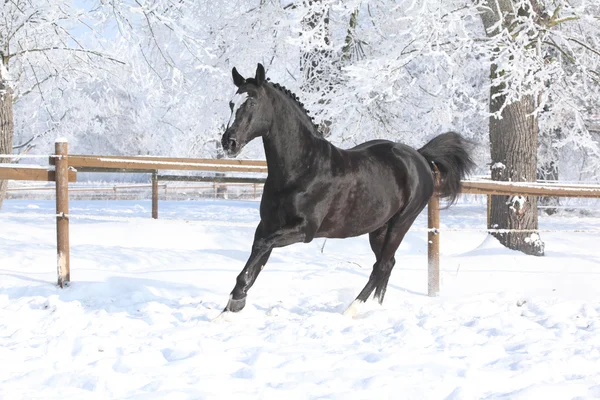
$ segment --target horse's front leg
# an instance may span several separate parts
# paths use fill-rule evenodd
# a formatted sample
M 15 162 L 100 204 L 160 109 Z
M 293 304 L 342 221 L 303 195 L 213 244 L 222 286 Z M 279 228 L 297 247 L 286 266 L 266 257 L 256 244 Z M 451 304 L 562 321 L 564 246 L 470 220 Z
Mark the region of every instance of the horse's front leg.
M 265 249 L 260 248 L 263 246 L 256 246 L 256 241 L 252 248 L 252 252 L 245 266 L 236 279 L 236 284 L 230 295 L 228 303 L 224 310 L 225 311 L 237 312 L 242 310 L 245 305 L 248 290 L 252 287 L 260 272 L 264 268 L 273 248 Z
M 248 291 L 253 285 L 267 262 L 273 248 L 278 247 L 283 247 L 295 243 L 303 241 L 306 236 L 304 225 L 283 228 L 269 234 L 266 234 L 262 221 L 258 226 L 256 231 L 252 248 L 251 254 L 245 266 L 237 277 L 236 284 L 232 291 L 227 305 L 223 311 L 239 312 L 244 308 Z

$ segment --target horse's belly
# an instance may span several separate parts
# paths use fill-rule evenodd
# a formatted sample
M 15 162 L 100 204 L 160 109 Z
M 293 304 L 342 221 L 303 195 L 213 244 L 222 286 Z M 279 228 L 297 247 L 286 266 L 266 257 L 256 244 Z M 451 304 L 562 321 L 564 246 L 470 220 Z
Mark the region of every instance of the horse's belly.
M 396 193 L 394 195 L 379 199 L 375 196 L 369 196 L 358 199 L 350 205 L 347 204 L 343 207 L 331 210 L 322 222 L 316 236 L 319 237 L 344 238 L 358 236 L 374 231 L 383 225 L 394 215 L 399 211 L 402 206 L 401 196 Z
M 383 225 L 387 220 L 377 224 L 366 225 L 358 226 L 353 226 L 350 222 L 343 226 L 331 227 L 327 227 L 323 229 L 319 229 L 315 237 L 343 239 L 346 238 L 360 236 L 374 231 Z

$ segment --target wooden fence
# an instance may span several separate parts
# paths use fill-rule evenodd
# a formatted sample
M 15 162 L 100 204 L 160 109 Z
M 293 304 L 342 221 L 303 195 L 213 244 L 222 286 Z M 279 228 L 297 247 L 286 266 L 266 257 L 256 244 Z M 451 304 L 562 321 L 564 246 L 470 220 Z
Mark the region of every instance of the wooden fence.
M 76 182 L 76 171 L 69 167 L 67 158 L 68 152 L 68 143 L 64 141 L 57 141 L 55 144 L 54 167 L 20 166 L 16 166 L 12 164 L 0 164 L 0 180 L 56 181 L 55 188 L 56 192 L 57 264 L 58 284 L 61 288 L 70 281 L 70 260 L 69 237 L 68 196 L 68 182 Z
M 173 175 L 159 175 L 160 170 L 202 171 L 244 173 L 268 173 L 265 161 L 229 159 L 194 159 L 138 156 L 139 157 L 69 155 L 67 142 L 57 142 L 55 146 L 55 154 L 49 157 L 50 167 L 24 167 L 7 164 L 0 164 L 0 180 L 40 180 L 56 182 L 57 254 L 58 286 L 62 287 L 70 281 L 68 182 L 76 182 L 77 172 L 142 172 L 152 174 L 152 218 L 158 218 L 158 195 L 159 181 L 195 181 L 260 183 L 265 182 L 263 177 L 252 177 L 236 178 L 219 176 L 215 177 L 188 177 Z M 462 192 L 466 194 L 543 196 L 562 197 L 600 198 L 600 185 L 574 185 L 504 182 L 484 180 L 480 181 L 464 181 Z M 439 197 L 434 195 L 428 205 L 428 296 L 437 296 L 440 290 L 439 257 L 440 229 Z

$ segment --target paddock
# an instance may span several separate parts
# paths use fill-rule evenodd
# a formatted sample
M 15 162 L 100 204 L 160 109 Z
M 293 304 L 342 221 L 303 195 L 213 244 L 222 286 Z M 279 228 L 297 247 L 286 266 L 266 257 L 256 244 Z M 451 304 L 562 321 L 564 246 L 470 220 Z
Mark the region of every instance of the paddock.
M 598 300 L 600 254 L 597 250 L 598 234 L 549 232 L 542 234 L 547 244 L 546 257 L 531 257 L 502 248 L 480 228 L 485 227 L 485 204 L 460 204 L 441 212 L 443 234 L 441 244 L 440 297 L 427 297 L 427 217 L 422 214 L 398 251 L 398 263 L 392 275 L 385 304 L 367 303 L 362 313 L 353 320 L 340 315 L 370 273 L 373 259 L 366 237 L 299 244 L 277 250 L 254 288 L 252 300 L 236 321 L 227 324 L 210 322 L 223 308 L 232 282 L 246 258 L 258 215 L 258 201 L 215 200 L 161 201 L 161 219 L 150 219 L 151 200 L 94 200 L 70 202 L 72 282 L 65 290 L 56 285 L 55 259 L 55 201 L 8 200 L 0 217 L 0 339 L 3 363 L 0 397 L 19 392 L 22 398 L 78 398 L 91 395 L 106 398 L 215 398 L 229 395 L 238 398 L 271 398 L 309 392 L 313 397 L 355 399 L 394 396 L 401 391 L 407 398 L 521 398 L 597 396 L 600 379 L 600 304 Z M 580 217 L 563 216 L 541 217 L 540 229 L 554 231 L 580 228 Z M 600 230 L 599 217 L 586 217 L 586 228 Z
M 0 354 L 4 361 L 0 383 L 0 397 L 77 399 L 89 395 L 107 398 L 274 398 L 310 393 L 315 398 L 391 398 L 401 393 L 406 398 L 592 398 L 600 396 L 600 303 L 597 295 L 600 284 L 600 214 L 561 213 L 540 218 L 540 231 L 547 248 L 545 257 L 527 256 L 504 248 L 486 232 L 486 195 L 466 195 L 450 209 L 440 211 L 439 225 L 431 230 L 426 212 L 422 213 L 400 247 L 384 305 L 369 302 L 354 320 L 340 315 L 372 271 L 373 256 L 366 237 L 337 240 L 320 239 L 275 250 L 269 264 L 254 287 L 249 305 L 230 323 L 210 322 L 223 308 L 233 281 L 247 258 L 253 232 L 259 218 L 257 199 L 226 200 L 211 198 L 178 201 L 161 199 L 159 219 L 152 219 L 151 186 L 145 199 L 116 199 L 110 191 L 102 200 L 70 199 L 68 208 L 71 279 L 67 289 L 56 286 L 56 200 L 6 200 L 0 219 Z M 431 298 L 427 235 L 439 233 L 439 295 Z
M 217 183 L 252 183 L 254 187 L 254 197 L 256 197 L 256 184 L 264 182 L 264 177 L 223 177 L 223 172 L 264 174 L 268 173 L 266 161 L 257 160 L 229 159 L 194 159 L 142 156 L 133 157 L 128 156 L 74 155 L 69 153 L 67 140 L 60 139 L 55 142 L 55 153 L 48 156 L 49 167 L 31 166 L 22 167 L 0 164 L 0 179 L 43 181 L 55 181 L 56 218 L 57 280 L 60 287 L 70 282 L 70 266 L 69 221 L 71 217 L 69 210 L 69 182 L 77 181 L 77 172 L 151 173 L 152 205 L 151 215 L 153 219 L 158 219 L 159 186 L 159 176 L 164 180 L 187 181 L 212 181 L 216 198 L 218 192 Z M 489 210 L 492 195 L 513 196 L 546 196 L 600 199 L 600 185 L 562 184 L 544 184 L 525 182 L 502 182 L 483 180 L 483 181 L 462 181 L 462 194 L 487 194 L 488 209 L 486 214 L 489 219 Z M 427 229 L 428 287 L 428 295 L 433 297 L 440 294 L 440 198 L 435 192 L 427 205 L 428 225 Z M 167 175 L 160 175 L 158 170 L 199 171 L 221 172 L 219 176 L 207 177 Z M 488 233 L 507 233 L 516 229 L 486 229 Z M 598 234 L 597 230 L 590 230 L 583 228 L 574 231 Z M 4 159 L 12 155 L 0 155 Z M 439 175 L 435 185 L 439 185 Z

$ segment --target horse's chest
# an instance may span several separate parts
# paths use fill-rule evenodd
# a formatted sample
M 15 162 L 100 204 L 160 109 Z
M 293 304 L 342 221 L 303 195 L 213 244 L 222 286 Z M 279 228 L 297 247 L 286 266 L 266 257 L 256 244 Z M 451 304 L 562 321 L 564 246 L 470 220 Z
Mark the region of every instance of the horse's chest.
M 315 215 L 315 211 L 319 208 L 318 202 L 308 196 L 306 192 L 296 191 L 280 191 L 265 192 L 261 201 L 260 210 L 261 219 L 270 225 L 281 227 L 295 223 L 299 220 L 312 220 Z
M 266 221 L 279 222 L 279 225 L 284 225 L 286 221 L 291 216 L 296 213 L 294 205 L 294 197 L 291 193 L 274 192 L 273 193 L 265 194 L 261 200 L 260 211 L 261 219 Z

